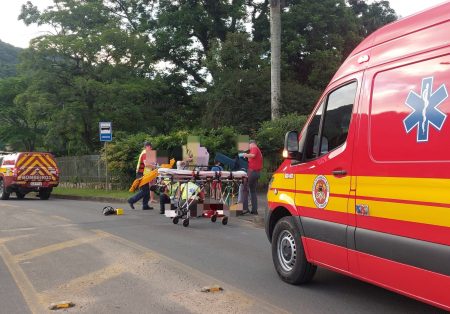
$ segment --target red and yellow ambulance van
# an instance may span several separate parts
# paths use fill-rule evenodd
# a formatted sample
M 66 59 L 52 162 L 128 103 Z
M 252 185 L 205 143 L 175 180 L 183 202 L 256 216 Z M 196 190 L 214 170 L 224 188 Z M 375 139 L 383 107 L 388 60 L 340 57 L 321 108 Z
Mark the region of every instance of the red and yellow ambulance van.
M 284 156 L 285 160 L 273 176 L 268 192 L 269 209 L 266 214 L 266 232 L 272 244 L 272 257 L 277 272 L 284 281 L 294 284 L 306 283 L 313 278 L 318 265 L 386 288 L 450 311 L 450 35 L 450 2 L 441 5 L 383 27 L 364 40 L 349 56 L 334 76 L 324 92 L 300 134 L 295 131 L 286 134 Z
M 0 156 L 0 199 L 5 200 L 9 199 L 11 193 L 15 193 L 18 199 L 23 199 L 28 192 L 38 192 L 40 199 L 45 200 L 49 198 L 53 188 L 59 185 L 59 170 L 52 154 L 39 152 L 21 152 Z

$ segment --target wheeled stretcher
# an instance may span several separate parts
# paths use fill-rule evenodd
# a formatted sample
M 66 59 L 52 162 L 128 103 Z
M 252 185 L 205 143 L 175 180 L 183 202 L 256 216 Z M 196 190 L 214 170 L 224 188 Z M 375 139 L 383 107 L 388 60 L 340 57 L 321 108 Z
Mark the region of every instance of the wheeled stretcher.
M 158 171 L 158 182 L 162 185 L 169 180 L 173 184 L 178 184 L 180 190 L 178 195 L 183 195 L 183 188 L 189 187 L 189 182 L 195 183 L 198 188 L 191 194 L 183 200 L 181 197 L 177 199 L 175 198 L 171 200 L 170 209 L 166 207 L 165 216 L 171 218 L 173 223 L 177 224 L 181 219 L 185 227 L 189 226 L 190 217 L 205 217 L 210 218 L 212 222 L 216 222 L 217 218 L 221 218 L 222 224 L 225 225 L 228 223 L 228 217 L 225 213 L 225 208 L 230 205 L 238 190 L 239 185 L 242 181 L 247 179 L 247 173 L 244 171 L 209 171 L 187 170 L 181 170 L 160 168 Z M 214 202 L 211 198 L 213 186 L 216 187 L 220 183 L 220 193 L 214 193 Z M 199 203 L 200 199 L 199 195 L 204 195 L 202 204 Z

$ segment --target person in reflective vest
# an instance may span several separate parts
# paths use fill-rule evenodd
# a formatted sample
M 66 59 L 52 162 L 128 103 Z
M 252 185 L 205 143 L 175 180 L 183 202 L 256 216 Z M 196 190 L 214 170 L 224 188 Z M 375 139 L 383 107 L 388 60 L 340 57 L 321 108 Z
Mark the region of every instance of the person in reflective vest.
M 147 154 L 152 151 L 152 146 L 150 142 L 144 142 L 144 149 L 139 156 L 137 165 L 136 170 L 136 178 L 141 178 L 153 169 L 155 165 L 147 164 Z M 135 195 L 128 199 L 128 202 L 131 208 L 134 209 L 134 204 L 142 199 L 143 203 L 142 208 L 144 210 L 149 210 L 154 209 L 149 205 L 150 195 L 150 191 L 149 184 L 144 184 L 140 189 Z

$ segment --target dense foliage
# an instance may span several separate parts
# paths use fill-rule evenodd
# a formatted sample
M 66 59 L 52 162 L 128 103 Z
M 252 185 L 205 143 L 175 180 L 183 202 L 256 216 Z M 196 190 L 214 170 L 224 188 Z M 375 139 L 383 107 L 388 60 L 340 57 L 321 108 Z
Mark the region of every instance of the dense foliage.
M 16 74 L 16 66 L 19 62 L 18 55 L 21 49 L 13 46 L 4 42 L 0 40 L 0 79 L 8 77 L 15 76 Z
M 381 26 L 397 18 L 388 1 L 367 2 L 362 0 L 286 0 L 282 15 L 282 87 L 281 114 L 290 116 L 277 122 L 263 122 L 270 119 L 270 81 L 269 0 L 53 0 L 53 5 L 41 11 L 29 1 L 23 7 L 19 18 L 26 24 L 45 24 L 53 27 L 53 33 L 35 38 L 21 55 L 18 76 L 0 79 L 0 141 L 17 150 L 45 149 L 60 155 L 95 153 L 102 148 L 98 138 L 98 121 L 113 121 L 114 143 L 110 148 L 118 168 L 128 168 L 134 157 L 137 144 L 145 137 L 153 138 L 163 149 L 169 151 L 195 129 L 211 151 L 228 150 L 227 136 L 233 134 L 248 134 L 261 140 L 267 153 L 278 153 L 285 127 L 300 127 L 304 120 L 294 114 L 306 115 L 339 65 L 362 38 Z
M 198 136 L 200 140 L 200 144 L 208 150 L 212 162 L 216 153 L 221 153 L 231 157 L 236 156 L 238 152 L 237 147 L 238 138 L 240 134 L 238 130 L 232 127 L 220 127 L 215 129 L 205 129 L 201 128 L 186 130 L 178 130 L 165 134 L 150 136 L 144 133 L 140 133 L 129 135 L 125 133 L 119 133 L 116 140 L 104 147 L 102 151 L 103 157 L 107 160 L 109 169 L 115 179 L 120 182 L 129 182 L 134 177 L 137 160 L 139 154 L 142 150 L 142 143 L 149 140 L 158 152 L 158 155 L 163 155 L 169 158 L 174 158 L 179 161 L 182 157 L 181 145 L 186 145 L 188 136 Z M 274 121 L 267 121 L 263 122 L 260 128 L 254 135 L 261 149 L 264 153 L 264 162 L 266 170 L 269 172 L 273 171 L 280 163 L 284 137 L 285 133 L 291 130 L 297 130 L 301 129 L 306 121 L 306 116 L 302 116 L 295 114 L 290 114 Z

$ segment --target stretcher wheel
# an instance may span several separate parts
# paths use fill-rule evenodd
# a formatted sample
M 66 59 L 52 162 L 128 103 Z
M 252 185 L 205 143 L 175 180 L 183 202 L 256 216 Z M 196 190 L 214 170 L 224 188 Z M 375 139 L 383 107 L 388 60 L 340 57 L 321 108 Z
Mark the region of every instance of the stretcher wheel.
M 188 227 L 189 225 L 189 219 L 184 219 L 183 221 L 183 225 L 184 227 Z
M 228 217 L 226 216 L 225 215 L 222 219 L 222 223 L 223 225 L 227 225 L 228 221 Z
M 211 222 L 214 222 L 212 223 L 216 222 L 217 218 L 217 216 L 216 215 L 212 215 L 211 218 Z
M 178 217 L 174 217 L 172 221 L 173 221 L 174 224 L 178 224 L 179 220 L 179 218 Z

